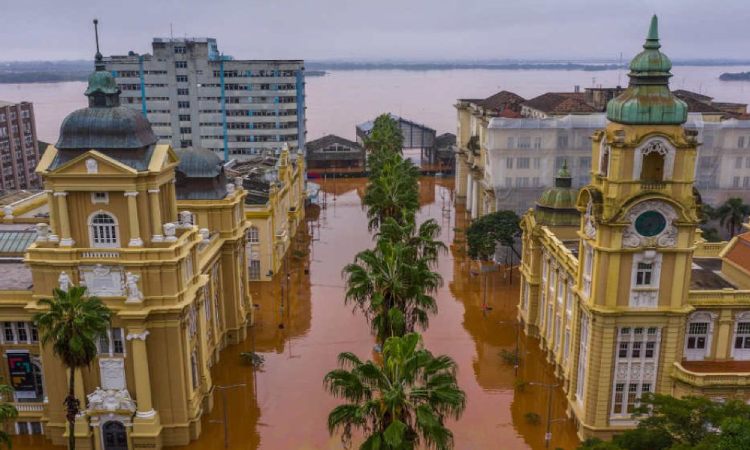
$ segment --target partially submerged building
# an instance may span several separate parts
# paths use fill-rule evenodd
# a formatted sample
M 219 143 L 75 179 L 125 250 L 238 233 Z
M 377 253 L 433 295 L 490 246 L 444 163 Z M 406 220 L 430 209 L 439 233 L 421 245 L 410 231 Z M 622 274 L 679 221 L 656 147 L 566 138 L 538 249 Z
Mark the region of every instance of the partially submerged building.
M 364 172 L 366 165 L 366 154 L 364 149 L 360 143 L 352 141 L 346 139 L 335 135 L 330 134 L 307 143 L 307 152 L 306 159 L 308 169 L 316 170 L 322 169 L 328 171 L 334 171 L 342 169 L 358 169 Z

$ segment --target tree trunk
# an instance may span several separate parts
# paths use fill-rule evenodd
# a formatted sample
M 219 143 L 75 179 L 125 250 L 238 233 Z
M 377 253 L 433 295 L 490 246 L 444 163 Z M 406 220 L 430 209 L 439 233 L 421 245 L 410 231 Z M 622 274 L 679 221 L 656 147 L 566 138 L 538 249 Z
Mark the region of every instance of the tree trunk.
M 65 402 L 67 409 L 66 417 L 69 424 L 69 450 L 75 450 L 75 436 L 74 431 L 76 415 L 78 414 L 77 400 L 75 396 L 75 368 L 71 366 L 70 371 L 69 392 Z

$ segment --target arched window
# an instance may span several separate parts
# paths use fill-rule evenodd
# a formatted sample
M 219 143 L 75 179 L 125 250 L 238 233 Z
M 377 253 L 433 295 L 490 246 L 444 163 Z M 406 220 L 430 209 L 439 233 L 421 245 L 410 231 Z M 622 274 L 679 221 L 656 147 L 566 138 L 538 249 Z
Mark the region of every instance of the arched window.
M 711 353 L 711 340 L 713 332 L 714 323 L 718 315 L 708 311 L 696 311 L 689 316 L 686 330 L 684 358 L 689 361 L 699 361 L 704 359 Z
M 650 140 L 636 149 L 635 156 L 633 178 L 637 180 L 650 181 L 664 181 L 670 179 L 673 174 L 675 150 L 666 140 L 659 138 L 655 138 Z
M 248 239 L 248 243 L 254 244 L 259 243 L 259 231 L 257 227 L 253 226 L 248 229 L 247 235 Z
M 105 212 L 97 212 L 90 219 L 90 239 L 92 247 L 101 248 L 112 248 L 119 247 L 119 234 L 117 222 L 114 216 Z

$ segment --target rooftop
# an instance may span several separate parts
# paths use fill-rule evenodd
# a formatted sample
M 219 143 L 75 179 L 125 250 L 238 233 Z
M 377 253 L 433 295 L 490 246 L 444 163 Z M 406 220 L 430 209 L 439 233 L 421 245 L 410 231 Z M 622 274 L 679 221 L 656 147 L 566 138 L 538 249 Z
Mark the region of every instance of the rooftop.
M 524 106 L 538 110 L 548 114 L 587 114 L 599 112 L 599 111 L 585 102 L 585 93 L 560 93 L 548 92 L 527 101 L 522 104 Z
M 315 152 L 336 143 L 358 149 L 362 149 L 360 145 L 357 143 L 333 134 L 329 134 L 323 137 L 307 142 L 306 145 L 306 149 L 308 153 Z
M 690 290 L 716 290 L 728 288 L 733 289 L 737 288 L 725 279 L 721 273 L 722 260 L 718 258 L 694 258 L 691 273 Z

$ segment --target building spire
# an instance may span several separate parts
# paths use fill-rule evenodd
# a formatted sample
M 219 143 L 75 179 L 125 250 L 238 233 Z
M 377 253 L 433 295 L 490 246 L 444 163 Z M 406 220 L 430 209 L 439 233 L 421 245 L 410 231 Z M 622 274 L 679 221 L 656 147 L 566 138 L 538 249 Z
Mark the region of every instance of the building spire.
M 105 67 L 102 54 L 100 52 L 99 42 L 98 27 L 98 19 L 95 18 L 93 21 L 95 34 L 96 51 L 95 58 L 95 69 L 98 71 L 104 71 Z
M 644 47 L 644 49 L 659 49 L 661 46 L 659 42 L 658 27 L 658 18 L 655 14 L 652 17 L 650 26 Z

